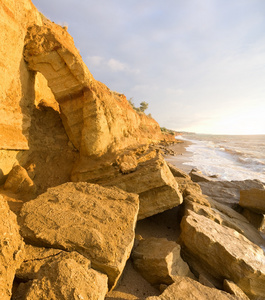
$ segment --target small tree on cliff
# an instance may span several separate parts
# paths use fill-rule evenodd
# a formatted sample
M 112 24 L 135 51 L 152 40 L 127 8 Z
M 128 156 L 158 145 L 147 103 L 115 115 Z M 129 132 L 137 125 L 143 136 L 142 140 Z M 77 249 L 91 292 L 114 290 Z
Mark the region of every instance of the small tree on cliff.
M 147 109 L 149 104 L 146 102 L 144 101 L 140 103 L 140 108 L 138 109 L 142 112 L 143 112 Z

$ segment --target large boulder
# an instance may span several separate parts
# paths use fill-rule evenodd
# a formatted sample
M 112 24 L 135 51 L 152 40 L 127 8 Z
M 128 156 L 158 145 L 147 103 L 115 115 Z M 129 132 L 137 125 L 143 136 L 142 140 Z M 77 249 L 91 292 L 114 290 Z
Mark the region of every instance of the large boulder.
M 250 241 L 241 234 L 234 230 L 225 226 L 220 225 L 213 221 L 205 217 L 191 211 L 182 219 L 181 226 L 181 234 L 180 238 L 189 263 L 189 257 L 194 262 L 199 263 L 202 268 L 215 278 L 221 281 L 226 278 L 234 282 L 250 297 L 265 297 L 265 257 L 262 249 Z
M 19 229 L 16 218 L 15 213 L 11 212 L 7 204 L 0 194 L 0 300 L 6 300 L 10 299 L 12 287 L 16 269 L 18 269 L 23 260 L 24 252 L 24 243 L 19 233 Z
M 265 248 L 265 242 L 255 227 L 251 224 L 249 222 L 245 217 L 228 206 L 220 204 L 220 203 L 209 198 L 207 199 L 211 207 L 206 206 L 195 202 L 190 201 L 185 198 L 185 207 L 186 211 L 190 210 L 200 215 L 202 215 L 212 220 L 221 225 L 223 225 L 233 229 L 237 231 L 254 243 L 260 246 Z
M 261 181 L 257 180 L 245 180 L 243 181 L 217 181 L 203 182 L 199 182 L 200 185 L 203 193 L 204 194 L 208 196 L 221 203 L 226 204 L 230 206 L 235 206 L 239 203 L 240 195 L 240 191 L 243 190 L 254 189 L 252 188 L 260 189 L 264 189 L 264 185 Z
M 169 241 L 164 238 L 149 238 L 145 239 L 142 239 L 134 250 L 132 254 L 133 262 L 135 267 L 147 281 L 154 285 L 165 284 L 169 285 L 173 283 L 175 278 L 179 276 L 193 276 L 189 269 L 189 267 L 185 261 L 181 258 L 180 251 L 181 250 L 180 245 L 173 241 Z
M 179 192 L 178 185 L 166 162 L 162 157 L 160 153 L 155 153 L 153 156 L 140 163 L 135 171 L 128 174 L 119 175 L 109 180 L 105 185 L 116 186 L 128 192 L 139 194 L 140 205 L 139 209 L 138 220 L 154 215 L 177 206 L 182 203 L 183 199 L 181 193 Z
M 26 300 L 34 300 L 39 299 L 48 300 L 52 299 L 61 300 L 75 299 L 92 300 L 103 300 L 108 290 L 107 283 L 108 279 L 106 275 L 98 272 L 90 268 L 90 261 L 78 253 L 76 252 L 66 253 L 68 252 L 63 252 L 56 256 L 55 256 L 43 265 L 37 273 L 36 279 L 26 285 L 22 284 L 18 289 L 14 298 L 18 299 L 21 297 Z
M 139 206 L 139 201 L 137 195 L 125 192 L 115 187 L 109 188 L 105 188 L 98 185 L 86 183 L 67 183 L 60 186 L 48 189 L 48 191 L 32 201 L 25 203 L 22 208 L 19 220 L 21 227 L 21 233 L 27 241 L 38 246 L 47 246 L 62 249 L 69 251 L 76 251 L 90 259 L 93 268 L 107 274 L 109 278 L 109 286 L 114 287 L 123 270 L 132 248 L 134 240 L 134 232 Z
M 249 190 L 241 190 L 240 193 L 240 198 L 239 205 L 245 208 L 247 208 L 254 212 L 262 214 L 265 214 L 265 189 L 261 190 L 262 189 L 251 189 Z
M 159 296 L 148 297 L 146 300 L 198 300 L 243 300 L 238 297 L 219 290 L 214 288 L 207 287 L 194 280 L 190 278 L 184 277 L 177 277 L 174 283 L 167 288 L 166 288 L 164 292 Z

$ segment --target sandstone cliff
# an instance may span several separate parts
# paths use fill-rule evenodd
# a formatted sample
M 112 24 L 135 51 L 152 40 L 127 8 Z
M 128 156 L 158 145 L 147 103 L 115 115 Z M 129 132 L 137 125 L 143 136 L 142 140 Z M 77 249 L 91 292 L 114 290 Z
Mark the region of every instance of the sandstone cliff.
M 6 1 L 1 1 L 0 12 L 1 21 L 0 26 L 1 47 L 0 52 L 0 78 L 1 82 L 0 97 L 0 165 L 1 171 L 0 178 L 9 172 L 13 164 L 17 161 L 25 165 L 28 160 L 28 150 L 33 150 L 33 146 L 30 140 L 35 140 L 37 134 L 32 129 L 32 120 L 35 108 L 40 101 L 45 103 L 45 107 L 51 107 L 59 112 L 67 135 L 73 145 L 80 153 L 81 159 L 92 155 L 99 156 L 135 145 L 156 142 L 165 138 L 161 133 L 158 123 L 144 114 L 138 114 L 130 105 L 124 95 L 112 91 L 103 84 L 95 80 L 84 63 L 78 51 L 75 47 L 73 39 L 64 28 L 51 22 L 41 15 L 29 0 Z
M 227 299 L 265 299 L 265 241 L 258 230 L 264 230 L 264 186 L 254 181 L 237 184 L 235 193 L 223 191 L 223 183 L 212 182 L 196 183 L 201 176 L 192 177 L 166 163 L 161 151 L 163 146 L 155 144 L 161 140 L 172 141 L 175 137 L 163 135 L 156 121 L 133 110 L 124 95 L 114 92 L 93 78 L 74 45 L 73 39 L 65 29 L 51 22 L 39 13 L 29 0 L 1 0 L 0 5 L 0 80 L 0 255 L 0 293 L 3 299 L 21 300 L 46 299 L 66 300 L 73 299 Z M 240 189 L 256 189 L 242 192 L 239 201 L 250 221 L 258 215 L 262 220 L 262 224 L 251 225 L 247 219 L 232 208 L 237 207 Z

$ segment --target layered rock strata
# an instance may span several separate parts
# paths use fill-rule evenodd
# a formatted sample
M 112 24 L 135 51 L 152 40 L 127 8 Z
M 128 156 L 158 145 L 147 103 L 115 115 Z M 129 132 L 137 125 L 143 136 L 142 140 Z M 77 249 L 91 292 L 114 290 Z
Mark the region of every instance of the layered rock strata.
M 204 269 L 214 277 L 218 279 L 226 278 L 233 281 L 248 295 L 253 298 L 265 296 L 265 257 L 262 249 L 248 240 L 243 235 L 232 229 L 218 224 L 205 217 L 190 211 L 188 215 L 184 217 L 181 223 L 181 239 L 186 251 L 204 267 Z
M 74 146 L 79 149 L 82 156 L 101 155 L 109 151 L 123 149 L 133 144 L 138 144 L 139 141 L 148 143 L 153 140 L 160 140 L 163 138 L 158 124 L 152 119 L 136 113 L 127 101 L 125 96 L 111 91 L 103 84 L 95 80 L 84 63 L 77 49 L 76 49 L 72 38 L 65 29 L 53 23 L 46 21 L 44 26 L 40 26 L 36 25 L 31 27 L 25 41 L 25 50 L 24 55 L 30 69 L 42 73 L 48 81 L 48 84 L 61 108 L 62 118 L 67 133 Z

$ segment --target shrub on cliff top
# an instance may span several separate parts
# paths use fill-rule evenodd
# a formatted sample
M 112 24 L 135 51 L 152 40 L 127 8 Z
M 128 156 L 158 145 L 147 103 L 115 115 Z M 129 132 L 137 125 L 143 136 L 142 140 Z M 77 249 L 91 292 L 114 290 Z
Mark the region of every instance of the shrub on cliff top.
M 129 104 L 131 105 L 133 109 L 139 113 L 143 112 L 141 113 L 144 113 L 145 110 L 147 109 L 149 104 L 148 103 L 144 101 L 140 103 L 140 107 L 135 107 L 135 106 L 133 102 L 133 98 L 129 98 L 131 99 L 128 99 Z

